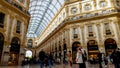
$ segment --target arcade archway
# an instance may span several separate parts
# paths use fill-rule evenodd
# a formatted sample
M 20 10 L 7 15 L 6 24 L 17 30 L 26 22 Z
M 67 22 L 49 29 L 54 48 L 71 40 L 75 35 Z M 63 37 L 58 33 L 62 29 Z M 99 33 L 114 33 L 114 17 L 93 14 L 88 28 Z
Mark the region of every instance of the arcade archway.
M 2 54 L 4 42 L 4 37 L 2 33 L 0 33 L 0 62 L 1 60 Z
M 105 43 L 105 48 L 106 54 L 111 54 L 112 51 L 117 48 L 117 45 L 115 40 L 111 38 L 107 38 L 109 39 L 106 39 L 104 45 Z
M 32 58 L 32 54 L 33 55 L 31 50 L 27 50 L 25 56 L 27 58 Z
M 77 49 L 80 45 L 80 43 L 78 42 L 74 42 L 72 45 L 72 57 L 73 63 L 76 63 L 75 58 L 76 60 Z
M 97 59 L 97 56 L 99 51 L 97 42 L 94 40 L 90 40 L 90 42 L 89 40 L 87 44 L 88 54 L 88 58 L 93 58 Z
M 10 57 L 8 63 L 8 65 L 17 65 L 18 63 L 19 58 L 20 46 L 20 42 L 19 38 L 15 37 L 14 37 L 11 42 L 10 51 Z

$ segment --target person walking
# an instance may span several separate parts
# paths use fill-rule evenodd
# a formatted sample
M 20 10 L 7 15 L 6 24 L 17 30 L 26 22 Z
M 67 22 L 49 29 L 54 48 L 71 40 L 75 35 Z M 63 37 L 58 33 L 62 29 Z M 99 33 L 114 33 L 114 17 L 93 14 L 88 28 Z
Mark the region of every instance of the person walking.
M 99 50 L 98 56 L 99 68 L 103 68 L 102 65 L 102 54 Z
M 70 68 L 72 68 L 72 55 L 70 50 L 69 53 L 67 55 L 68 59 L 68 63 L 70 66 Z
M 50 52 L 48 55 L 48 62 L 49 68 L 52 68 L 53 62 L 53 54 Z
M 105 53 L 103 59 L 105 64 L 105 68 L 108 67 L 109 67 L 108 64 L 108 59 L 109 61 L 108 54 L 105 55 Z
M 77 63 L 79 64 L 79 68 L 86 68 L 86 66 L 85 61 L 83 57 L 85 56 L 84 53 L 85 53 L 84 49 L 81 48 L 83 47 L 78 47 L 77 51 L 76 62 Z
M 43 68 L 43 66 L 44 62 L 43 64 L 45 57 L 45 51 L 44 53 L 43 48 L 39 53 L 39 58 L 40 64 L 40 68 Z
M 119 59 L 120 61 L 118 54 L 119 56 L 117 49 L 115 49 L 112 53 L 110 57 L 113 61 L 114 67 L 116 68 L 120 68 L 119 63 Z
M 119 68 L 120 68 L 120 48 L 117 48 L 117 55 L 119 62 L 118 60 L 119 66 Z

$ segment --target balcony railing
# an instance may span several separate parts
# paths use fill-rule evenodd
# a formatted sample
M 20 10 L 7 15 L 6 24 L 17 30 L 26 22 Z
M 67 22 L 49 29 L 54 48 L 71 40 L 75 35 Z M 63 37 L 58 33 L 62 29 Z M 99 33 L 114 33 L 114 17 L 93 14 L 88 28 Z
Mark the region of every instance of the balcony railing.
M 13 0 L 5 0 L 5 1 L 14 6 L 26 14 L 30 15 L 30 13 L 19 5 L 14 2 L 11 1 Z

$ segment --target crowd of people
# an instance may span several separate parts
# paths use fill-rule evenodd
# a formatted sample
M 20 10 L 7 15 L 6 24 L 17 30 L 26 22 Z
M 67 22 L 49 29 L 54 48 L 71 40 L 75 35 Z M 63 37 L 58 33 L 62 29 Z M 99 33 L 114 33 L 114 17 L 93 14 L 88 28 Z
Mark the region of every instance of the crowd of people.
M 116 50 L 115 48 L 111 54 L 107 54 L 101 53 L 99 50 L 98 57 L 99 68 L 105 68 L 102 66 L 108 67 L 106 68 L 111 68 L 108 66 L 112 63 L 114 66 L 114 68 L 120 68 L 120 49 L 118 48 L 116 48 Z M 104 64 L 104 65 L 103 66 L 103 64 Z
M 100 52 L 100 50 L 97 56 L 99 58 L 97 59 L 99 64 L 99 68 L 105 68 L 102 66 L 108 67 L 106 68 L 110 68 L 109 65 L 111 62 L 114 66 L 114 68 L 120 68 L 120 49 L 118 48 L 114 50 L 110 55 L 103 53 Z M 56 62 L 54 61 L 58 59 L 54 59 L 53 53 L 51 52 L 47 53 L 46 54 L 44 50 L 41 50 L 39 53 L 39 59 L 37 60 L 36 61 L 36 57 L 34 57 L 35 59 L 32 59 L 31 61 L 36 64 L 36 63 L 40 64 L 40 68 L 43 68 L 45 66 L 49 66 L 49 68 L 53 68 L 53 64 Z M 85 49 L 80 46 L 80 47 L 77 48 L 76 59 L 75 60 L 76 62 L 79 66 L 79 68 L 86 68 L 87 55 Z M 66 55 L 66 61 L 69 66 L 69 68 L 72 68 L 73 61 L 72 57 L 72 53 L 73 52 L 69 51 L 68 52 Z M 22 66 L 32 63 L 26 58 L 25 59 L 22 63 Z M 61 62 L 59 58 L 59 62 L 61 63 L 63 62 Z M 65 66 L 66 64 L 63 63 Z M 104 61 L 104 66 L 103 64 Z M 63 61 L 65 61 L 64 59 Z

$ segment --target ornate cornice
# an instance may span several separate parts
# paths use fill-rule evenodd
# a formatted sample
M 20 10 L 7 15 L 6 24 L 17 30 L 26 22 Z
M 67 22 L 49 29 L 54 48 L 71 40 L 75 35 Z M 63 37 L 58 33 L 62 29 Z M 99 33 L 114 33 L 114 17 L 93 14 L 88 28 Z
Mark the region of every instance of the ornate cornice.
M 78 20 L 82 20 L 94 18 L 98 17 L 107 16 L 113 14 L 119 13 L 120 11 L 120 10 L 114 9 L 109 9 L 107 10 L 99 10 L 98 12 L 94 12 L 94 11 L 88 14 L 78 15 L 66 18 L 64 21 L 65 22 L 69 22 Z

